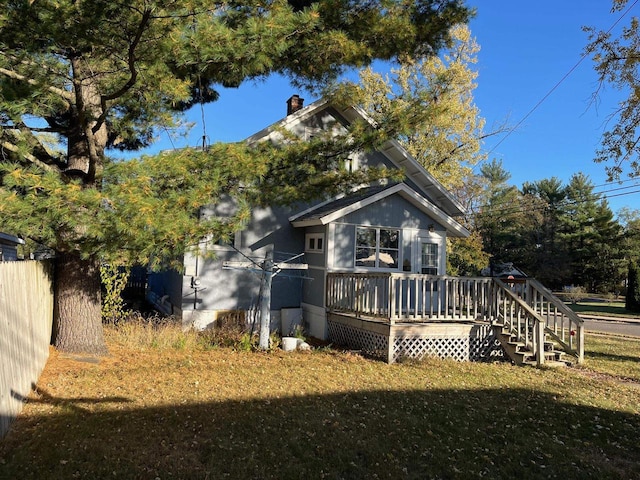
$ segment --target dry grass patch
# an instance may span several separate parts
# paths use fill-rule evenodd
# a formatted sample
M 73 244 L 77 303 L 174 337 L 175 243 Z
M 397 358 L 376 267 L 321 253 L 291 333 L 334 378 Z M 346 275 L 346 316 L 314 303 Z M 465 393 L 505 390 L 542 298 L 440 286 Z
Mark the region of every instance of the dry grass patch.
M 639 478 L 640 390 L 631 386 L 579 374 L 575 369 L 562 370 L 519 368 L 506 364 L 477 364 L 432 360 L 391 366 L 352 354 L 326 350 L 310 353 L 250 352 L 221 348 L 206 348 L 197 341 L 194 348 L 131 348 L 109 336 L 110 356 L 94 364 L 53 351 L 36 391 L 9 435 L 0 445 L 0 478 L 47 479 L 98 478 L 140 479 L 289 478 Z

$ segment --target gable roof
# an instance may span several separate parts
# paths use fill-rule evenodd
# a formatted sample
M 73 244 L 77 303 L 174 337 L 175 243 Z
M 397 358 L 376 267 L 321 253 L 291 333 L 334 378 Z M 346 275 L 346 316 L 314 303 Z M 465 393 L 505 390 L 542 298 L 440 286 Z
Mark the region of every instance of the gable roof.
M 459 201 L 439 182 L 403 147 L 395 140 L 389 140 L 377 151 L 388 159 L 397 167 L 405 172 L 406 177 L 412 181 L 422 192 L 427 198 L 437 205 L 448 215 L 457 216 L 464 214 L 465 209 Z M 275 139 L 279 134 L 278 129 L 292 129 L 307 119 L 323 110 L 331 108 L 348 124 L 352 123 L 358 119 L 366 121 L 373 125 L 374 123 L 362 108 L 351 106 L 343 108 L 338 108 L 325 99 L 320 99 L 247 138 L 247 143 L 255 143 L 270 138 Z
M 349 195 L 322 203 L 289 218 L 294 227 L 302 227 L 328 224 L 351 213 L 383 199 L 396 194 L 403 198 L 427 215 L 445 227 L 448 235 L 454 237 L 466 237 L 471 234 L 467 229 L 442 210 L 404 183 L 384 186 L 380 185 L 363 188 Z

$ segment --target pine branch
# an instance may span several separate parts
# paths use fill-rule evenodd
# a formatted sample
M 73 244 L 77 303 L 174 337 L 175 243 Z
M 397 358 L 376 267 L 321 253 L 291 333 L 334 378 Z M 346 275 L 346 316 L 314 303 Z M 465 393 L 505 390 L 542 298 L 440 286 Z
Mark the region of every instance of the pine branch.
M 37 81 L 20 74 L 11 70 L 0 67 L 0 73 L 10 78 L 25 82 L 31 85 L 37 86 L 39 85 Z M 58 95 L 69 102 L 73 102 L 74 98 L 72 94 L 69 92 L 53 86 L 44 87 L 49 91 Z
M 127 61 L 130 74 L 129 78 L 125 84 L 117 90 L 109 94 L 103 95 L 101 97 L 102 112 L 93 128 L 95 134 L 105 121 L 108 111 L 107 102 L 121 97 L 136 84 L 138 73 L 136 66 L 136 62 L 135 51 L 140 42 L 142 36 L 150 21 L 151 15 L 151 9 L 146 9 L 143 14 L 135 35 L 128 49 Z
M 29 153 L 21 152 L 19 147 L 7 141 L 3 141 L 0 145 L 2 148 L 10 151 L 21 156 L 30 162 L 47 171 L 54 171 L 59 172 L 58 168 L 47 164 L 43 162 L 38 159 L 33 155 Z

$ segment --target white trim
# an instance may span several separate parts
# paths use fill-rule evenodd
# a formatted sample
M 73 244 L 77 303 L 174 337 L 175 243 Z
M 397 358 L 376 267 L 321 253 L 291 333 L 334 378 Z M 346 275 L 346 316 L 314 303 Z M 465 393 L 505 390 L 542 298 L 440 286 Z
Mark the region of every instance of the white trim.
M 333 266 L 335 259 L 335 224 L 331 223 L 328 227 L 327 243 L 326 248 L 325 264 L 327 269 Z
M 326 244 L 325 239 L 325 235 L 322 231 L 321 233 L 305 233 L 305 243 L 304 252 L 307 253 L 320 254 L 325 252 L 325 246 Z M 312 249 L 310 246 L 311 239 L 313 240 L 314 246 Z M 322 244 L 318 247 L 318 243 Z
M 323 225 L 329 224 L 351 213 L 397 193 L 412 204 L 424 212 L 431 216 L 446 229 L 447 233 L 455 237 L 467 237 L 471 234 L 467 229 L 435 205 L 423 197 L 404 183 L 399 183 L 381 191 L 371 196 L 351 204 L 321 217 L 302 221 L 293 221 L 292 224 L 296 227 Z
M 309 265 L 308 264 L 308 269 L 311 270 L 323 271 L 327 271 L 327 268 L 323 266 Z

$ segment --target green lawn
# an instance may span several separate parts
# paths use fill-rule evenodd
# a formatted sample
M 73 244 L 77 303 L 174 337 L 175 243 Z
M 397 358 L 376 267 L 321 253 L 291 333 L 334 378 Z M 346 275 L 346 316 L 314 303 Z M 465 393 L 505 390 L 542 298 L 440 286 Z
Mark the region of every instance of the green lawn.
M 567 303 L 567 305 L 574 311 L 579 314 L 596 315 L 627 318 L 640 318 L 640 314 L 636 312 L 632 312 L 626 309 L 624 302 L 585 301 L 582 301 L 575 304 Z
M 268 479 L 311 478 L 349 479 L 588 478 L 599 479 L 640 478 L 640 341 L 588 335 L 584 368 L 546 369 L 516 367 L 506 363 L 463 363 L 435 360 L 389 365 L 353 354 L 325 349 L 309 353 L 259 353 L 220 348 L 185 348 L 183 341 L 177 348 L 132 348 L 110 333 L 110 356 L 96 364 L 53 352 L 36 391 L 9 435 L 0 444 L 0 479 L 212 479 L 225 478 Z

